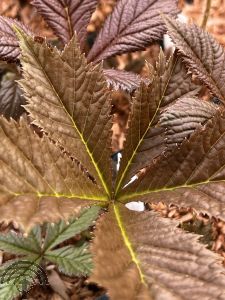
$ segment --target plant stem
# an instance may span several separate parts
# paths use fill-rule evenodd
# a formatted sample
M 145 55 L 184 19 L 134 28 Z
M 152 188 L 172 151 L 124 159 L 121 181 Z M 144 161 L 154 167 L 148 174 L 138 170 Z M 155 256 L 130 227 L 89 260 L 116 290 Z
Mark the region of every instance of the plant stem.
M 206 0 L 206 3 L 203 17 L 201 26 L 204 30 L 205 29 L 208 19 L 210 11 L 211 5 L 211 0 Z

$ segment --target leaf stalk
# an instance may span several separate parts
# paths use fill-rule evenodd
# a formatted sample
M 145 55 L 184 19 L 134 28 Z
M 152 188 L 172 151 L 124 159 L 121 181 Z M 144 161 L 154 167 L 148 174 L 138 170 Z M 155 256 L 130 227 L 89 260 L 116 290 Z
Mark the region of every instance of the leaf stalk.
M 206 3 L 204 12 L 201 26 L 204 30 L 206 27 L 210 12 L 211 6 L 211 0 L 206 0 Z

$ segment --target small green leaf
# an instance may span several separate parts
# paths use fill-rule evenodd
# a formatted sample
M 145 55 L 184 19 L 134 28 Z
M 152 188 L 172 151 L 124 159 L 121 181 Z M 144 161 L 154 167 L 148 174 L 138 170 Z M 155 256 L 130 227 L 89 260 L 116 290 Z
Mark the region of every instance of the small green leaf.
M 46 236 L 44 244 L 44 250 L 46 251 L 52 248 L 66 240 L 87 229 L 92 225 L 93 221 L 95 221 L 99 213 L 100 209 L 99 207 L 95 206 L 94 206 L 90 208 L 85 210 L 81 213 L 79 218 L 74 218 L 72 219 L 68 222 L 61 221 L 53 226 L 49 224 L 48 223 Z
M 56 250 L 46 252 L 45 258 L 54 263 L 58 265 L 59 271 L 64 273 L 68 275 L 86 275 L 90 274 L 91 271 L 93 266 L 92 263 L 91 255 L 87 248 L 87 242 L 80 247 L 67 246 Z
M 11 300 L 29 289 L 35 281 L 36 277 L 38 277 L 40 271 L 39 268 L 40 259 L 37 255 L 30 260 L 14 260 L 7 263 L 3 265 L 0 269 L 0 300 Z
M 12 231 L 6 234 L 1 234 L 0 237 L 0 249 L 7 252 L 15 254 L 24 255 L 34 256 L 35 255 L 41 253 L 41 231 L 40 226 L 37 226 L 33 228 L 28 237 L 26 238 L 25 239 L 23 235 Z
M 5 300 L 9 300 L 13 299 L 20 294 L 20 293 L 17 288 L 14 284 L 10 282 L 11 283 L 7 284 L 0 285 L 0 299 Z
M 38 225 L 34 227 L 33 228 L 29 234 L 28 239 L 32 243 L 34 247 L 39 250 L 39 249 L 41 250 L 42 241 L 41 232 L 41 227 Z

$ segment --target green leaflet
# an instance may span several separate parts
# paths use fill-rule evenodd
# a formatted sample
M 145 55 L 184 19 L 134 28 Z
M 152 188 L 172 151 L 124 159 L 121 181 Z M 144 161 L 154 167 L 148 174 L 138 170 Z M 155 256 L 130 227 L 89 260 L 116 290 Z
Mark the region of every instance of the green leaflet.
M 33 283 L 34 285 L 39 269 L 39 264 L 41 260 L 39 256 L 33 256 L 31 260 L 31 256 L 28 260 L 14 260 L 10 261 L 2 266 L 1 265 L 0 272 L 1 279 L 0 284 L 0 296 L 2 300 L 12 300 L 23 292 L 28 290 Z
M 55 224 L 54 228 L 53 226 L 47 223 L 47 232 L 44 240 L 42 243 L 41 234 L 41 226 L 35 226 L 26 238 L 19 234 L 10 232 L 0 236 L 0 249 L 13 254 L 24 255 L 19 259 L 10 261 L 4 264 L 0 268 L 0 299 L 5 300 L 9 300 L 13 299 L 20 294 L 28 289 L 33 284 L 35 284 L 35 279 L 42 280 L 47 280 L 46 274 L 43 268 L 40 267 L 41 263 L 43 267 L 46 260 L 56 264 L 61 272 L 71 276 L 74 275 L 79 276 L 84 275 L 88 275 L 93 268 L 92 259 L 87 243 L 85 243 L 81 246 L 67 246 L 53 250 L 55 246 L 89 228 L 98 216 L 99 211 L 99 207 L 92 207 L 82 211 L 81 215 L 77 218 L 72 219 L 66 223 L 61 221 Z
M 78 247 L 68 246 L 64 247 L 51 251 L 47 251 L 45 255 L 45 258 L 50 261 L 54 263 L 58 266 L 60 272 L 71 276 L 72 275 L 80 276 L 83 275 L 90 275 L 91 272 L 93 268 L 92 260 L 92 256 L 88 250 L 88 244 L 83 244 L 82 246 Z
M 0 249 L 10 253 L 17 254 L 21 255 L 36 256 L 41 253 L 41 231 L 39 226 L 35 226 L 32 230 L 27 238 L 26 238 L 21 234 L 19 234 L 15 232 L 9 232 L 8 234 L 4 234 L 0 235 Z
M 48 224 L 47 229 L 44 245 L 44 250 L 47 251 L 51 248 L 53 248 L 57 245 L 68 239 L 85 230 L 95 221 L 99 213 L 100 209 L 99 207 L 95 206 L 92 207 L 86 210 L 82 211 L 78 218 L 73 218 L 68 221 L 70 222 L 61 221 L 54 225 Z
M 26 256 L 30 257 L 35 256 L 43 256 L 47 252 L 55 248 L 56 246 L 65 241 L 88 229 L 94 223 L 98 216 L 100 211 L 100 208 L 96 206 L 93 206 L 89 208 L 82 211 L 79 216 L 71 219 L 66 222 L 64 221 L 59 221 L 58 223 L 52 224 L 48 223 L 46 227 L 47 227 L 47 232 L 46 230 L 44 241 L 42 241 L 42 234 L 40 225 L 34 227 L 29 233 L 30 234 L 26 237 L 19 233 L 14 232 L 10 232 L 5 234 L 0 234 L 0 250 L 3 250 L 7 252 Z

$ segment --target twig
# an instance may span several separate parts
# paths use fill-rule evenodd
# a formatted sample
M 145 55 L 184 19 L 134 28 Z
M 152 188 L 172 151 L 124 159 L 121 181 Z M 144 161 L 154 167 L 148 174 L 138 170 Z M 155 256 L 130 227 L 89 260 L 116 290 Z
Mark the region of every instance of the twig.
M 205 10 L 204 13 L 201 26 L 204 30 L 205 29 L 208 19 L 210 11 L 211 5 L 211 0 L 206 0 Z
M 2 14 L 3 16 L 16 5 L 15 4 L 14 2 L 13 4 L 11 4 L 7 7 L 6 8 L 6 9 L 1 12 L 1 16 Z

